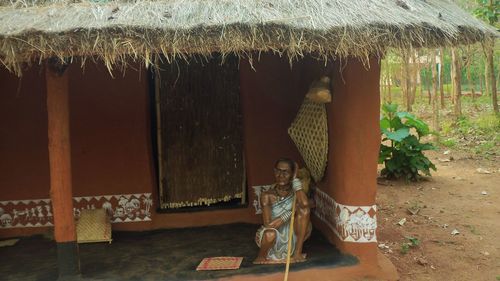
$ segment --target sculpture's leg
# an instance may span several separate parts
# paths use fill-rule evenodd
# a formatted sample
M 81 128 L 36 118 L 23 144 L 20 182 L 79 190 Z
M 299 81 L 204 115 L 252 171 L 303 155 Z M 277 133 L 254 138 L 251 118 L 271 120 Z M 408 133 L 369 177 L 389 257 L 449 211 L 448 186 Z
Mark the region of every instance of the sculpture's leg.
M 304 260 L 305 258 L 302 253 L 303 244 L 306 238 L 308 225 L 310 220 L 310 208 L 307 206 L 302 207 L 298 204 L 295 216 L 295 223 L 294 227 L 296 238 L 296 242 L 294 254 L 293 258 L 295 262 Z
M 274 244 L 276 240 L 276 232 L 273 230 L 265 230 L 263 234 L 262 233 L 263 236 L 261 242 L 259 253 L 256 259 L 255 259 L 253 263 L 258 264 L 267 262 L 267 256 L 269 251 Z

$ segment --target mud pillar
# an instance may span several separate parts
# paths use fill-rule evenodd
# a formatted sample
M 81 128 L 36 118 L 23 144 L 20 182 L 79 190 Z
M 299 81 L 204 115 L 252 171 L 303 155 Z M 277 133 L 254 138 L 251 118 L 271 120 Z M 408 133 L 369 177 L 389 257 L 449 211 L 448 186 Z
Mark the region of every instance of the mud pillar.
M 335 68 L 332 77 L 333 90 L 332 101 L 327 106 L 329 133 L 329 150 L 327 172 L 327 182 L 324 186 L 325 192 L 335 200 L 334 212 L 335 243 L 341 251 L 355 255 L 365 264 L 377 264 L 376 215 L 376 209 L 375 205 L 376 193 L 377 164 L 380 141 L 379 116 L 380 100 L 379 85 L 380 65 L 377 59 L 371 59 L 368 66 L 355 59 L 349 59 L 344 67 Z
M 57 256 L 59 275 L 59 280 L 67 280 L 76 277 L 80 274 L 78 247 L 76 240 L 76 232 L 73 214 L 72 184 L 70 146 L 69 123 L 68 86 L 68 73 L 66 70 L 66 65 L 62 64 L 56 59 L 48 59 L 46 66 L 47 102 L 48 122 L 48 142 L 50 173 L 50 195 L 52 203 L 54 219 L 54 233 L 57 246 Z

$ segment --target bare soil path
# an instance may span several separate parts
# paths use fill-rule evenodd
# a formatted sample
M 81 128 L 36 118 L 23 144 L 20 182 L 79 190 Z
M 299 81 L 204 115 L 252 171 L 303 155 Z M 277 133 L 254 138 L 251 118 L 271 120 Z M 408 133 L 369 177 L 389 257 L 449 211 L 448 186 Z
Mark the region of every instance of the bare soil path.
M 401 280 L 451 280 L 455 281 L 466 280 L 480 281 L 485 280 L 500 280 L 500 156 L 489 160 L 483 159 L 475 159 L 466 153 L 451 152 L 445 155 L 442 150 L 426 154 L 436 165 L 438 169 L 431 178 L 417 183 L 391 182 L 380 179 L 377 202 L 379 209 L 379 248 L 397 267 Z M 418 238 L 418 245 L 408 246 L 412 243 L 406 237 Z

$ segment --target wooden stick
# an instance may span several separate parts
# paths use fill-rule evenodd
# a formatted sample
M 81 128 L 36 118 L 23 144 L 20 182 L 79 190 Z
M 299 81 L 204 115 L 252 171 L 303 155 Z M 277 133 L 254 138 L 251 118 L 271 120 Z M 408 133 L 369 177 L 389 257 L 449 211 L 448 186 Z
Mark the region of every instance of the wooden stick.
M 286 267 L 285 272 L 284 281 L 287 281 L 288 279 L 289 269 L 290 265 L 291 253 L 291 248 L 293 232 L 294 220 L 295 214 L 296 198 L 296 194 L 294 194 L 294 196 L 292 208 L 292 212 L 290 222 L 290 227 L 288 244 L 287 255 Z

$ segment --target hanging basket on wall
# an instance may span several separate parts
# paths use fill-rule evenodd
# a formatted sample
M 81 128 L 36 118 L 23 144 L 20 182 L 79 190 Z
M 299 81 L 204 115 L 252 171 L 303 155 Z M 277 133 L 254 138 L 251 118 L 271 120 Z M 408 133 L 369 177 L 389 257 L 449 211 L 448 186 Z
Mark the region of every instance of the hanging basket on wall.
M 319 182 L 323 177 L 327 162 L 328 150 L 328 133 L 327 116 L 325 104 L 331 101 L 331 97 L 329 88 L 330 80 L 328 77 L 324 77 L 317 81 L 313 82 L 306 97 L 303 102 L 296 117 L 288 130 L 289 135 L 297 147 L 303 158 L 307 167 L 310 171 L 315 182 Z

